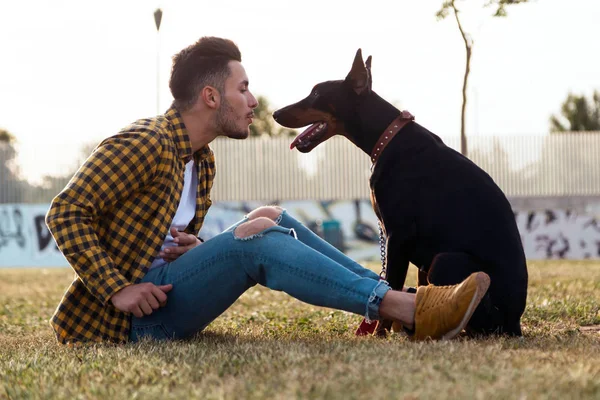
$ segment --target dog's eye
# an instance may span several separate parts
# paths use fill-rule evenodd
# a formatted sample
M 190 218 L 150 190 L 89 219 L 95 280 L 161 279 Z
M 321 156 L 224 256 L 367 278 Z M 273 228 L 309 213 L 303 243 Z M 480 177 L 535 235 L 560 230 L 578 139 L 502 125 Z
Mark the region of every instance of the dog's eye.
M 319 96 L 318 92 L 314 91 L 311 93 L 311 96 L 316 98 L 317 97 Z

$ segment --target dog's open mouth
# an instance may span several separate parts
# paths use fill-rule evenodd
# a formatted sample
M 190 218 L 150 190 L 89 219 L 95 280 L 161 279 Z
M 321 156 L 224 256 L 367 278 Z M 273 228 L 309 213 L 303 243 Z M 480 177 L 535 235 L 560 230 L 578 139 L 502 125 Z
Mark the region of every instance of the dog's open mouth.
M 290 149 L 295 148 L 301 152 L 308 152 L 310 151 L 325 139 L 325 135 L 328 129 L 328 123 L 321 121 L 314 123 L 295 138 L 295 139 L 290 145 Z

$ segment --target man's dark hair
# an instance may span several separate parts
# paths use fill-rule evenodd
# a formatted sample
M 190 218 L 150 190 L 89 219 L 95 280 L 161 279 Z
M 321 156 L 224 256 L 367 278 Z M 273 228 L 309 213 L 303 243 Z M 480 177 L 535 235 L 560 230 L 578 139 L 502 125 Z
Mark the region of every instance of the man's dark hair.
M 236 44 L 230 40 L 216 37 L 202 37 L 195 43 L 182 50 L 174 56 L 169 86 L 174 99 L 175 107 L 181 111 L 186 111 L 196 102 L 201 90 L 206 86 L 214 87 L 223 94 L 225 81 L 229 77 L 230 71 L 228 64 L 231 60 L 241 62 L 241 54 Z

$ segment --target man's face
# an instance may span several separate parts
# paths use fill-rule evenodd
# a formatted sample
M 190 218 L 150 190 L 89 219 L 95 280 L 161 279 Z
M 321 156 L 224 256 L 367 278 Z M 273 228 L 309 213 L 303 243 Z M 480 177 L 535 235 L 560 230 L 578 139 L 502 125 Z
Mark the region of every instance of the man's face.
M 217 129 L 225 136 L 236 139 L 244 139 L 248 137 L 249 133 L 249 126 L 252 122 L 254 115 L 253 110 L 258 104 L 256 99 L 248 89 L 248 79 L 245 71 L 241 63 L 234 61 L 229 61 L 230 74 L 225 83 L 222 95 L 222 100 L 216 116 Z

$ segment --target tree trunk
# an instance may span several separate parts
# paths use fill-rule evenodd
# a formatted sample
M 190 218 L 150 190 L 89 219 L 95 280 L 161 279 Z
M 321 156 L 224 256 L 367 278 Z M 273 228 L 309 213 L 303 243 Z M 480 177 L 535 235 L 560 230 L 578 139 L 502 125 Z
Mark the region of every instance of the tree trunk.
M 467 89 L 468 78 L 470 71 L 471 47 L 466 47 L 466 62 L 464 78 L 463 82 L 462 95 L 461 121 L 461 154 L 467 156 L 467 141 L 465 128 L 466 122 Z
M 470 71 L 470 63 L 472 52 L 473 40 L 464 31 L 458 15 L 458 11 L 453 0 L 452 5 L 457 23 L 465 45 L 466 55 L 466 61 L 462 92 L 461 122 L 461 154 L 467 156 L 468 151 L 466 133 L 466 116 L 467 94 L 468 79 Z

